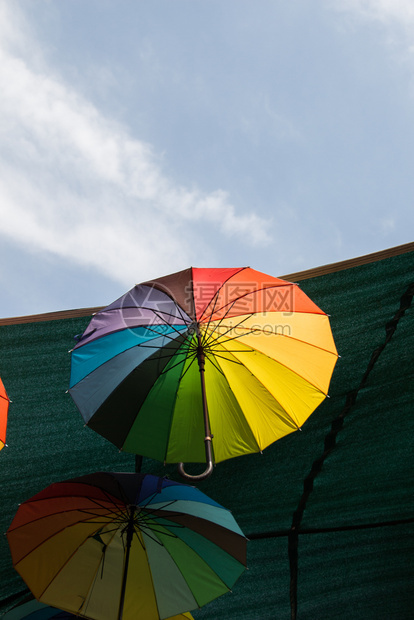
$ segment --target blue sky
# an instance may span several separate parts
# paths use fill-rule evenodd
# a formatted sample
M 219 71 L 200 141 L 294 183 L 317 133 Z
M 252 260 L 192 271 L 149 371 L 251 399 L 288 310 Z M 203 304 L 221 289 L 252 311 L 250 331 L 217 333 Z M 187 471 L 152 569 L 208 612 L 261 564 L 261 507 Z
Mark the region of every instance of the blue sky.
M 352 258 L 412 241 L 414 217 L 414 2 L 408 0 L 153 0 L 0 0 L 0 287 L 0 318 L 109 304 L 138 282 L 189 267 L 249 266 L 276 276 Z

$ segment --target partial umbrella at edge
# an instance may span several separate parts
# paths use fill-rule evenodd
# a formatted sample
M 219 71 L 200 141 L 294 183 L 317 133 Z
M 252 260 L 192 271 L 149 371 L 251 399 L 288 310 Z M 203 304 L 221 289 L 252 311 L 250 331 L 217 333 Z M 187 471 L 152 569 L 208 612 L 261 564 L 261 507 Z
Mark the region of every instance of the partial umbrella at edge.
M 10 401 L 8 397 L 4 386 L 0 378 L 0 450 L 5 446 L 6 438 L 7 421 L 9 405 Z
M 194 487 L 148 474 L 99 472 L 53 484 L 20 505 L 7 533 L 13 565 L 39 602 L 95 620 L 134 620 L 139 617 L 148 620 L 168 619 L 201 607 L 230 590 L 246 568 L 246 539 L 230 512 Z
M 259 452 L 278 439 L 300 428 L 309 416 L 326 397 L 333 370 L 338 356 L 327 316 L 297 285 L 248 268 L 216 269 L 189 268 L 183 271 L 137 285 L 120 298 L 96 314 L 72 351 L 69 392 L 88 426 L 115 444 L 119 449 L 168 463 L 207 462 L 207 470 L 199 476 L 187 476 L 181 463 L 180 471 L 185 476 L 198 480 L 210 474 L 214 463 L 252 452 Z
M 46 605 L 34 599 L 22 604 L 16 606 L 2 616 L 3 620 L 74 620 L 77 618 L 87 616 L 81 616 Z M 170 618 L 167 620 L 194 620 L 192 615 L 189 613 L 183 613 Z

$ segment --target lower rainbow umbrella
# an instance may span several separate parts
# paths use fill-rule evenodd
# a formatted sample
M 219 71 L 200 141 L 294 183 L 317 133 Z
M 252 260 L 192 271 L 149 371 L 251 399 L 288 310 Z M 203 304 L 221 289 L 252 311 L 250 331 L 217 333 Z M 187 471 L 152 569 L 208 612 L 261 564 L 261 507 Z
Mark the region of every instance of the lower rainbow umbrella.
M 0 450 L 5 446 L 6 438 L 7 419 L 10 399 L 9 399 L 1 379 L 0 380 Z
M 38 601 L 77 614 L 98 620 L 133 619 L 153 620 L 166 619 L 201 607 L 230 590 L 246 568 L 246 539 L 230 512 L 196 488 L 148 474 L 100 472 L 53 484 L 20 505 L 7 533 L 14 566 Z
M 76 616 L 73 614 L 42 604 L 35 600 L 33 600 L 15 607 L 3 616 L 3 620 L 75 620 Z

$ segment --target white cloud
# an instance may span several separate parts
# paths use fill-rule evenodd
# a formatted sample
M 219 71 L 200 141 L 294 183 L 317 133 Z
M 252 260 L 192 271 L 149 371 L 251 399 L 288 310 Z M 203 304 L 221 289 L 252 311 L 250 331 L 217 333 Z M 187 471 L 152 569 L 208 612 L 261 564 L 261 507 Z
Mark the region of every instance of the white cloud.
M 224 191 L 218 190 L 210 193 L 178 186 L 163 173 L 161 163 L 150 146 L 130 136 L 124 127 L 103 115 L 89 102 L 50 70 L 42 57 L 41 49 L 13 4 L 2 1 L 0 9 L 0 201 L 1 233 L 35 251 L 45 251 L 85 265 L 94 266 L 116 280 L 129 283 L 141 275 L 145 278 L 160 273 L 187 265 L 194 248 L 194 225 L 225 237 L 235 237 L 252 244 L 263 244 L 269 241 L 268 223 L 254 214 L 239 214 Z M 209 255 L 208 243 L 196 241 L 200 254 Z M 154 267 L 154 274 L 148 274 L 148 263 Z M 144 266 L 140 275 L 138 265 Z
M 329 6 L 335 11 L 339 12 L 348 18 L 345 23 L 353 27 L 366 26 L 376 26 L 391 59 L 406 69 L 411 91 L 411 95 L 414 96 L 414 0 L 328 0 Z
M 380 234 L 385 237 L 389 234 L 393 232 L 395 230 L 396 226 L 395 218 L 393 217 L 382 217 L 384 218 L 380 218 L 377 224 L 377 230 L 378 228 Z
M 378 19 L 379 21 L 386 22 L 391 19 L 403 23 L 407 25 L 409 22 L 414 23 L 414 5 L 412 0 L 339 0 L 336 5 L 359 14 L 366 17 Z
M 345 12 L 357 19 L 370 22 L 374 22 L 384 27 L 388 35 L 388 42 L 398 45 L 406 43 L 405 37 L 412 39 L 414 35 L 414 3 L 410 0 L 338 0 L 334 1 L 330 0 L 329 4 L 333 9 Z M 399 39 L 393 36 L 392 32 L 395 28 L 399 31 L 400 38 L 403 34 L 404 40 Z

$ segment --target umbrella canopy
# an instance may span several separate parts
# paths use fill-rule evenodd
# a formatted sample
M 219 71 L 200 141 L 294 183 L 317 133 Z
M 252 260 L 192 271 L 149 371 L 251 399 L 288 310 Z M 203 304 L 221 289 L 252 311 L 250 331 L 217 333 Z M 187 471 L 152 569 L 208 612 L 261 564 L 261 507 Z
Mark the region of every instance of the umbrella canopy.
M 3 620 L 74 620 L 80 616 L 43 604 L 36 600 L 33 600 L 16 607 L 3 615 Z M 189 613 L 179 614 L 167 620 L 192 620 L 193 616 Z
M 3 620 L 58 620 L 75 620 L 76 615 L 45 605 L 35 600 L 31 600 L 12 609 L 3 616 Z
M 7 420 L 9 405 L 10 400 L 9 399 L 1 379 L 0 380 L 0 450 L 5 446 L 6 438 Z
M 97 620 L 112 620 L 117 618 L 154 620 L 163 619 L 198 608 L 230 590 L 246 566 L 246 540 L 231 513 L 195 488 L 151 475 L 100 472 L 53 484 L 20 505 L 7 534 L 14 567 L 40 602 Z
M 166 462 L 210 462 L 204 475 L 211 473 L 212 463 L 248 453 L 261 451 L 276 440 L 300 428 L 311 413 L 326 397 L 337 354 L 327 315 L 294 284 L 248 268 L 228 269 L 190 269 L 138 285 L 116 301 L 96 314 L 72 351 L 70 392 L 87 425 L 114 443 L 119 449 Z

